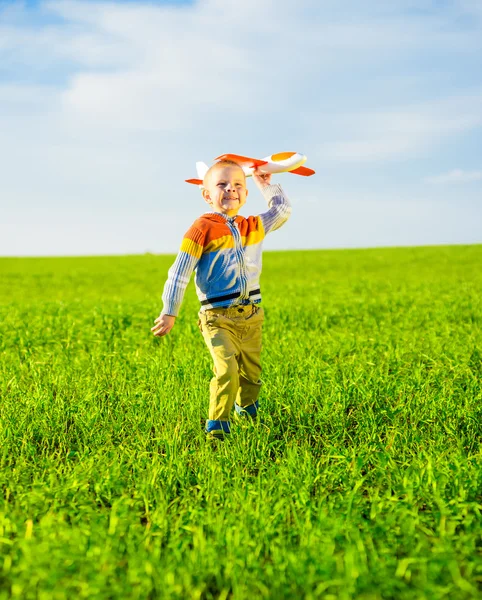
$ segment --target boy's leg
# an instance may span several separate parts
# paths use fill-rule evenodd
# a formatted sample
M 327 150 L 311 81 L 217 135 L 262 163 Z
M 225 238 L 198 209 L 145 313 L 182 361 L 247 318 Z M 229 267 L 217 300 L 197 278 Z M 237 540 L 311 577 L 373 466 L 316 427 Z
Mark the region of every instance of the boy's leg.
M 226 433 L 230 433 L 230 425 L 229 420 L 230 412 L 234 404 L 239 387 L 238 362 L 238 346 L 236 338 L 230 326 L 230 321 L 221 314 L 210 314 L 207 310 L 206 313 L 200 313 L 200 328 L 214 363 L 213 368 L 215 374 L 210 383 L 210 395 L 209 418 L 206 425 L 206 431 L 218 431 Z
M 262 383 L 260 377 L 262 368 L 260 363 L 262 344 L 262 326 L 264 319 L 264 312 L 261 306 L 254 305 L 252 308 L 252 314 L 246 318 L 245 324 L 248 325 L 248 329 L 242 340 L 240 347 L 239 366 L 239 388 L 235 407 L 238 414 L 248 413 L 252 417 L 256 416 L 258 407 L 258 397 Z

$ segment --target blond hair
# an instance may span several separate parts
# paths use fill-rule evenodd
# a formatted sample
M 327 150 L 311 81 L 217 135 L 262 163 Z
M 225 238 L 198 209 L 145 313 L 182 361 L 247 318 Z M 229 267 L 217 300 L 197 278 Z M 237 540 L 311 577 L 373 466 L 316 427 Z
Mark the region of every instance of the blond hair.
M 203 181 L 203 185 L 205 188 L 209 178 L 216 168 L 222 166 L 231 166 L 238 167 L 243 173 L 245 179 L 246 181 L 246 177 L 242 168 L 240 164 L 231 160 L 225 159 L 217 162 L 212 165 L 208 170 L 204 176 Z

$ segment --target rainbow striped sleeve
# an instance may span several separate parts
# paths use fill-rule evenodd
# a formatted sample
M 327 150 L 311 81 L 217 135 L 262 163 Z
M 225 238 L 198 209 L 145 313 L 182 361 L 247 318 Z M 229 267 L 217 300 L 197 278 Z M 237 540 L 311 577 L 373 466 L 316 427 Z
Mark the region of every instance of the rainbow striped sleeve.
M 203 251 L 204 235 L 197 227 L 192 226 L 184 236 L 181 246 L 175 261 L 168 273 L 168 278 L 165 284 L 162 299 L 164 304 L 162 314 L 177 316 L 179 312 L 186 288 L 189 282 L 190 278 L 198 263 Z
M 288 219 L 291 213 L 291 205 L 283 190 L 279 184 L 273 184 L 265 187 L 261 190 L 264 197 L 268 203 L 269 209 L 268 211 L 260 215 L 264 230 L 264 233 L 267 234 L 281 227 Z

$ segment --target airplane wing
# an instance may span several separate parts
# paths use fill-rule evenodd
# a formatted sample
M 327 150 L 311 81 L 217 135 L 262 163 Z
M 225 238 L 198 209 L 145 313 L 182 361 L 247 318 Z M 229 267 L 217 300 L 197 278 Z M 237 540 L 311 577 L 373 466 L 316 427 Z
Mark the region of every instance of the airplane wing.
M 215 160 L 231 160 L 237 163 L 243 167 L 253 167 L 255 168 L 267 164 L 267 161 L 259 159 L 244 156 L 233 154 L 225 154 L 216 158 Z
M 303 176 L 310 176 L 316 173 L 315 172 L 315 171 L 309 168 L 302 166 L 299 167 L 289 172 L 295 174 Z

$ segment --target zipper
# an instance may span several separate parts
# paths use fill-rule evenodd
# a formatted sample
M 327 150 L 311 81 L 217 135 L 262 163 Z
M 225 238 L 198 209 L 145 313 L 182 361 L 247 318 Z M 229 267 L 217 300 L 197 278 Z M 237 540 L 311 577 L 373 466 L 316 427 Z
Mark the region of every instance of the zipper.
M 232 231 L 235 242 L 235 252 L 240 268 L 240 281 L 241 285 L 240 298 L 243 299 L 249 299 L 248 289 L 248 278 L 246 266 L 244 249 L 242 245 L 242 241 L 240 233 L 235 221 L 230 221 L 229 225 Z

